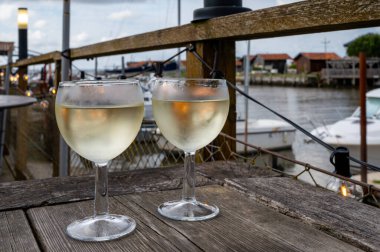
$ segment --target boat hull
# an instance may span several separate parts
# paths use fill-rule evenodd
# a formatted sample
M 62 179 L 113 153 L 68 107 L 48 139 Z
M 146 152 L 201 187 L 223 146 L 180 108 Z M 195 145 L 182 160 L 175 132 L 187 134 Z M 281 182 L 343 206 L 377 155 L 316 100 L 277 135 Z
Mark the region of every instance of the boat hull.
M 248 119 L 247 141 L 245 141 L 245 121 L 237 121 L 236 128 L 236 137 L 239 141 L 250 143 L 261 148 L 273 150 L 290 149 L 295 139 L 295 129 L 288 124 L 284 122 L 276 120 L 262 119 L 256 120 Z M 157 131 L 155 137 L 156 142 L 160 148 L 166 151 L 181 151 L 174 146 L 164 138 L 158 130 Z M 236 142 L 236 152 L 238 153 L 253 152 L 257 151 L 256 149 L 248 146 L 245 148 L 246 145 Z
M 275 150 L 290 149 L 295 139 L 295 130 L 290 130 L 288 131 L 272 131 L 268 132 L 250 133 L 248 134 L 247 141 L 245 141 L 245 135 L 242 133 L 237 135 L 237 139 L 244 142 L 250 143 L 264 149 Z M 257 150 L 253 148 L 240 143 L 236 143 L 236 149 L 237 153 L 253 152 Z

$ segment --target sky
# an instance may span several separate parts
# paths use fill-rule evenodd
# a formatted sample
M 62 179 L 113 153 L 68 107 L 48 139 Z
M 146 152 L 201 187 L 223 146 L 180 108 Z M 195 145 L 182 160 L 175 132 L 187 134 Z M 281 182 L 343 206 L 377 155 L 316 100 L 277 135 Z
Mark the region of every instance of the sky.
M 113 39 L 176 26 L 177 22 L 177 0 L 71 0 L 71 16 L 70 47 L 73 48 Z M 0 0 L 0 41 L 15 41 L 17 47 L 17 8 L 22 7 L 28 8 L 29 14 L 28 39 L 28 48 L 36 52 L 45 53 L 61 49 L 62 31 L 62 18 L 63 0 Z M 361 35 L 371 32 L 380 33 L 380 26 L 375 28 L 359 29 L 343 31 L 254 40 L 251 41 L 251 54 L 262 53 L 288 53 L 292 58 L 300 52 L 324 52 L 326 45 L 322 42 L 327 41 L 327 51 L 336 53 L 341 56 L 345 56 L 345 49 L 343 45 Z M 175 54 L 176 49 L 124 55 L 126 61 L 155 60 L 163 60 Z M 188 24 L 193 18 L 193 10 L 203 7 L 203 0 L 181 0 L 181 24 Z M 298 0 L 243 0 L 243 6 L 254 10 L 296 2 Z M 120 65 L 122 55 L 99 58 L 98 62 L 99 68 L 111 68 Z M 247 42 L 243 41 L 236 44 L 236 53 L 238 57 L 247 53 Z M 95 65 L 92 61 L 81 60 L 74 63 L 78 66 L 87 70 Z M 0 64 L 5 64 L 6 58 L 0 56 Z

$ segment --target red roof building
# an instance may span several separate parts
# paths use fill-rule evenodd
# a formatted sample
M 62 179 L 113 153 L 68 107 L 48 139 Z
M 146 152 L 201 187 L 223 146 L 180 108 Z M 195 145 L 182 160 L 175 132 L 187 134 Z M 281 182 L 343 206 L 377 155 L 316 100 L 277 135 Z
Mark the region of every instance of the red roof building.
M 292 58 L 287 54 L 283 53 L 279 54 L 259 54 L 255 55 L 255 58 L 261 58 L 266 61 L 270 61 L 287 60 Z
M 308 53 L 302 52 L 304 53 L 299 53 L 294 59 L 297 69 L 297 73 L 302 73 L 319 72 L 324 68 L 326 68 L 326 61 L 329 60 L 335 60 L 340 59 L 342 58 L 335 53 L 330 52 L 326 53 Z
M 263 54 L 249 55 L 249 57 L 250 63 L 253 68 L 258 68 L 266 70 L 271 70 L 275 69 L 279 73 L 285 73 L 287 68 L 287 62 L 285 61 L 292 59 L 288 54 L 282 53 L 278 53 L 280 54 Z M 243 64 L 245 56 L 240 59 L 241 64 Z M 242 69 L 244 68 L 243 66 Z
M 287 60 L 290 60 L 291 58 L 288 54 L 282 53 L 278 54 L 259 54 L 255 55 L 253 63 L 253 66 L 272 71 L 273 70 L 275 70 L 279 73 L 285 73 L 287 70 Z

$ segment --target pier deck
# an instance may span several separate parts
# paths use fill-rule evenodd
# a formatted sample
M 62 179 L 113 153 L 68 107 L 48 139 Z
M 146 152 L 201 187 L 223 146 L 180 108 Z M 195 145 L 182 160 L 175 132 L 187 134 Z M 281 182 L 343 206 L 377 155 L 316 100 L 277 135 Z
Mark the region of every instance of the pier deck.
M 261 169 L 245 163 L 219 161 L 200 165 L 197 169 L 197 186 L 196 193 L 199 199 L 218 205 L 221 211 L 219 216 L 212 220 L 201 222 L 179 222 L 166 219 L 158 214 L 156 208 L 162 201 L 179 198 L 183 167 L 139 170 L 131 172 L 111 173 L 109 177 L 110 201 L 110 212 L 129 215 L 137 221 L 137 229 L 130 235 L 115 241 L 99 243 L 89 243 L 72 240 L 65 235 L 64 230 L 69 223 L 92 213 L 94 178 L 90 176 L 78 177 L 65 177 L 36 180 L 0 183 L 0 238 L 1 250 L 10 251 L 243 251 L 380 251 L 380 228 L 379 209 L 337 195 L 322 188 L 314 187 L 265 169 Z

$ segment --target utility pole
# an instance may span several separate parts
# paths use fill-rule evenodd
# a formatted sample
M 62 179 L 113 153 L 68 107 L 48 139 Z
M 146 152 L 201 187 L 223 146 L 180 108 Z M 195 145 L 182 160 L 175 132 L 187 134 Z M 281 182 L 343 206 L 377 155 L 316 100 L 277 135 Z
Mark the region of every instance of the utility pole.
M 329 41 L 325 38 L 324 39 L 322 43 L 323 45 L 324 43 L 324 52 L 327 53 L 327 45 L 331 42 Z
M 61 58 L 61 81 L 69 81 L 69 74 L 70 62 L 69 55 L 68 51 L 70 47 L 69 43 L 70 39 L 70 0 L 63 0 L 63 29 L 62 46 L 62 50 L 63 54 Z M 60 136 L 60 142 L 59 147 L 60 145 L 59 151 L 60 149 L 59 158 L 59 176 L 69 176 L 69 149 L 67 145 L 62 136 Z

